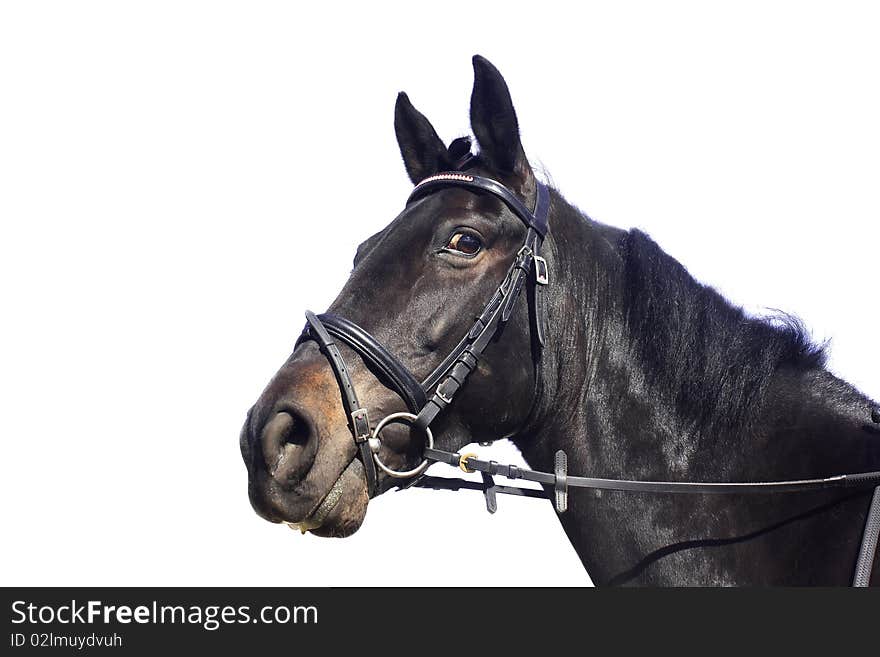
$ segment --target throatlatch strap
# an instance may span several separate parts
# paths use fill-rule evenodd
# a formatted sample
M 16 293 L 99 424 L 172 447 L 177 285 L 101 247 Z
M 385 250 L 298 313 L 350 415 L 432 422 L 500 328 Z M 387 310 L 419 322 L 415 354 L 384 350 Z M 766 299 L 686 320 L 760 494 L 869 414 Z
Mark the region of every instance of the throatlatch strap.
M 546 343 L 547 321 L 544 300 L 544 289 L 549 283 L 549 273 L 546 261 L 540 255 L 540 250 L 543 240 L 542 235 L 536 235 L 532 248 L 534 253 L 535 276 L 532 291 L 532 311 L 534 316 L 535 332 L 539 347 L 543 348 Z M 535 216 L 546 224 L 549 215 L 550 201 L 549 189 L 542 183 L 537 183 Z

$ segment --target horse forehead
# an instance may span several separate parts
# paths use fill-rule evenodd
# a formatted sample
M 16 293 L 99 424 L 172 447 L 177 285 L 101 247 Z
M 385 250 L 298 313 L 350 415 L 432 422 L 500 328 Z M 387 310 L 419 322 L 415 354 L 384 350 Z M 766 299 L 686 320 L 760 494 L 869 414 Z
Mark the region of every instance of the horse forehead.
M 467 216 L 481 216 L 486 215 L 497 216 L 504 204 L 493 195 L 458 187 L 449 187 L 434 191 L 419 202 L 412 216 L 425 221 L 426 225 L 433 226 L 438 220 L 460 218 Z

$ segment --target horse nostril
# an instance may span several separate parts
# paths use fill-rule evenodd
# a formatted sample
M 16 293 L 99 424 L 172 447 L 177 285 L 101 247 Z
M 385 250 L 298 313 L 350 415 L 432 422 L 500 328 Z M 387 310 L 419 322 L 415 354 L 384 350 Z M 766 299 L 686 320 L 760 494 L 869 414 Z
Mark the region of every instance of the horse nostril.
M 310 437 L 311 431 L 309 425 L 303 418 L 296 416 L 292 416 L 292 422 L 289 424 L 286 432 L 282 439 L 283 443 L 288 444 L 301 446 L 306 444 Z
M 311 432 L 309 424 L 304 418 L 293 412 L 282 411 L 275 414 L 265 425 L 263 431 L 263 442 L 268 444 L 273 448 L 277 449 L 286 444 L 299 445 L 305 445 L 308 441 Z
M 302 475 L 311 466 L 316 450 L 313 427 L 309 419 L 293 410 L 277 412 L 264 426 L 261 439 L 263 456 L 268 472 L 277 479 L 288 480 Z

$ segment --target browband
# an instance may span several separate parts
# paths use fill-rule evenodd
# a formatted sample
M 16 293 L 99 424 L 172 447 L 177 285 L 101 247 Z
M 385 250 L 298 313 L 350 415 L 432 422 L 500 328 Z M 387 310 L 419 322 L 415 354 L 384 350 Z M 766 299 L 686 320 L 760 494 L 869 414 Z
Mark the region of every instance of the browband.
M 534 229 L 543 240 L 548 230 L 549 194 L 547 186 L 536 179 L 536 204 L 534 213 L 527 208 L 524 203 L 500 183 L 492 179 L 471 174 L 456 172 L 443 172 L 426 178 L 417 184 L 407 200 L 407 204 L 425 196 L 440 187 L 452 186 L 469 188 L 475 190 L 487 191 L 500 199 L 529 227 Z

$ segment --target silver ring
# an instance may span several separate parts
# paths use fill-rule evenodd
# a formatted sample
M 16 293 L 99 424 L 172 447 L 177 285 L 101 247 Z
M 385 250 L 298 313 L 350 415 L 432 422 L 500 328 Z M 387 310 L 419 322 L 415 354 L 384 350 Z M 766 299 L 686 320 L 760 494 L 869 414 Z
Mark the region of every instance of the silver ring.
M 382 429 L 389 424 L 397 422 L 400 423 L 406 423 L 413 427 L 417 416 L 414 414 L 406 412 L 397 412 L 389 415 L 382 419 L 376 426 L 373 432 L 373 437 L 377 442 L 376 449 L 373 453 L 373 458 L 376 464 L 380 469 L 391 477 L 400 478 L 408 478 L 416 476 L 422 473 L 429 466 L 429 462 L 426 458 L 416 467 L 410 470 L 402 471 L 398 471 L 391 469 L 381 462 L 378 455 L 378 447 L 381 443 L 379 435 Z M 424 431 L 427 441 L 427 447 L 433 448 L 433 436 L 430 428 L 425 427 Z

